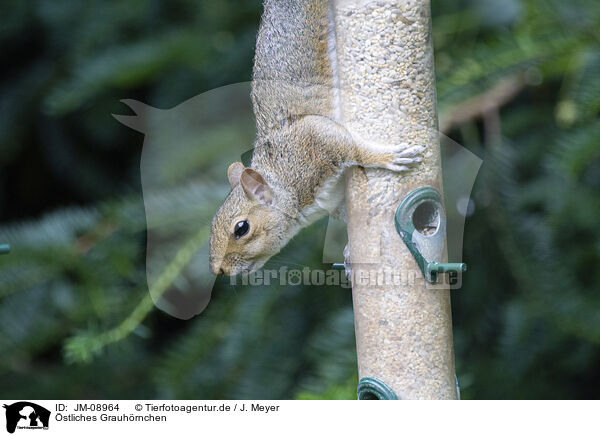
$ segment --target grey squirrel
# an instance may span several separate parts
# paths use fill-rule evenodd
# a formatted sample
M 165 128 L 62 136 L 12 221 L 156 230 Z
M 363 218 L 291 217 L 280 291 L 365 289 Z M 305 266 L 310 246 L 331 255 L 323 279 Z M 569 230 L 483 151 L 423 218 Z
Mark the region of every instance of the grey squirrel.
M 210 268 L 213 273 L 230 275 L 257 270 L 271 257 L 280 251 L 299 230 L 338 208 L 343 201 L 343 191 L 338 190 L 342 174 L 351 166 L 374 167 L 403 172 L 421 160 L 422 147 L 410 147 L 406 144 L 377 144 L 363 139 L 340 124 L 336 77 L 335 39 L 332 13 L 328 0 L 265 0 L 263 16 L 257 38 L 251 93 L 257 133 L 250 168 L 238 161 L 227 169 L 231 191 L 213 219 L 210 242 Z

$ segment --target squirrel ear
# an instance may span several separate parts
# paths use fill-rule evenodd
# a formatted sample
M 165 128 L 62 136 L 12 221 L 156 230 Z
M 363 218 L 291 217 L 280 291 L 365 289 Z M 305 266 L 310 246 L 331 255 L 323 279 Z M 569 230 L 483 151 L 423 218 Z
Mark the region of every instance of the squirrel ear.
M 246 168 L 242 171 L 240 179 L 241 184 L 246 194 L 250 199 L 257 200 L 265 204 L 270 204 L 272 200 L 272 191 L 271 189 L 261 174 L 250 168 Z
M 240 183 L 240 179 L 242 172 L 245 168 L 243 164 L 240 162 L 236 162 L 232 164 L 231 164 L 228 169 L 228 178 L 230 185 L 232 189 Z

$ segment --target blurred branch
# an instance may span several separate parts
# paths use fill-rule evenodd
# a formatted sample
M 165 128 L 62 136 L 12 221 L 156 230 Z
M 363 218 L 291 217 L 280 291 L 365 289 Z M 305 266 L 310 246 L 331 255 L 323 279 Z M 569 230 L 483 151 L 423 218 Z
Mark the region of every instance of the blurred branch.
M 496 111 L 501 107 L 513 99 L 526 85 L 525 79 L 522 74 L 518 74 L 501 80 L 492 88 L 449 109 L 440 114 L 439 129 L 441 133 L 447 133 L 453 128 L 470 120 L 483 117 L 487 114 Z
M 501 140 L 501 119 L 499 109 L 499 107 L 494 107 L 487 111 L 482 114 L 483 125 L 484 135 L 484 143 L 488 149 L 489 148 L 498 145 L 499 147 Z
M 196 252 L 208 239 L 208 227 L 204 227 L 195 235 L 179 250 L 174 258 L 166 267 L 145 296 L 126 319 L 117 326 L 98 335 L 85 332 L 77 335 L 67 340 L 65 346 L 65 353 L 68 360 L 74 362 L 88 362 L 107 345 L 118 342 L 131 334 L 154 308 L 154 299 L 159 299 L 189 263 Z
M 74 243 L 75 250 L 78 254 L 83 255 L 87 254 L 97 243 L 108 238 L 112 234 L 120 228 L 116 224 L 110 221 L 102 221 L 93 228 L 76 239 Z

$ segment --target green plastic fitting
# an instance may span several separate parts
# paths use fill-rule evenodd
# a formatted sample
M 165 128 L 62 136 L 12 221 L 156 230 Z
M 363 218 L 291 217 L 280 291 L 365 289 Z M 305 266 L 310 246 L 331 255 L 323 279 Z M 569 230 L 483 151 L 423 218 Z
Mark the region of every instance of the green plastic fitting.
M 373 377 L 364 377 L 359 382 L 357 388 L 357 396 L 358 400 L 398 400 L 398 398 L 392 389 L 382 381 Z
M 395 226 L 397 231 L 414 257 L 426 280 L 431 283 L 436 283 L 439 274 L 448 273 L 457 273 L 467 271 L 467 266 L 463 263 L 442 263 L 437 261 L 441 256 L 444 248 L 446 227 L 446 217 L 440 193 L 432 187 L 421 187 L 409 193 L 402 201 L 398 207 L 395 216 Z
M 437 274 L 444 273 L 454 273 L 463 272 L 467 271 L 467 265 L 464 263 L 447 263 L 429 262 L 426 267 L 427 272 L 432 278 L 434 282 L 437 280 Z

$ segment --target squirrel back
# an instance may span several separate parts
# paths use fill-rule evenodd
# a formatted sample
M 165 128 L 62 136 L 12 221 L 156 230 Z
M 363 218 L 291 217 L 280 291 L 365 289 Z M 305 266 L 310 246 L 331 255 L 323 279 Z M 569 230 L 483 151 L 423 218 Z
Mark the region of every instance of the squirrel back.
M 257 132 L 259 137 L 272 133 L 273 129 L 279 128 L 300 116 L 311 115 L 334 116 L 334 73 L 333 68 L 335 61 L 334 51 L 335 39 L 333 35 L 333 22 L 328 0 L 264 0 L 264 11 L 257 39 L 252 82 L 252 98 L 257 124 Z

